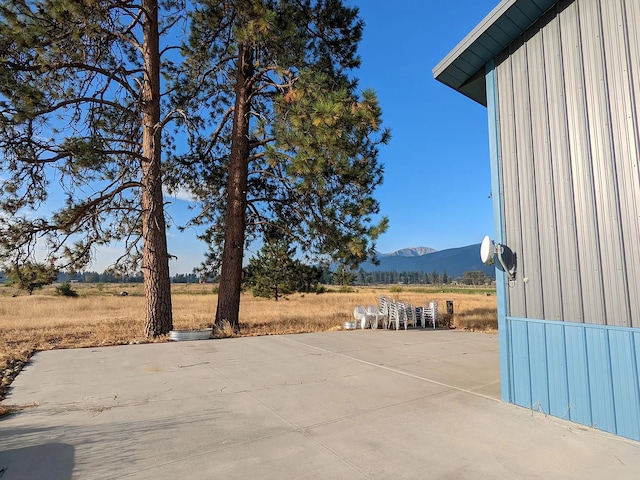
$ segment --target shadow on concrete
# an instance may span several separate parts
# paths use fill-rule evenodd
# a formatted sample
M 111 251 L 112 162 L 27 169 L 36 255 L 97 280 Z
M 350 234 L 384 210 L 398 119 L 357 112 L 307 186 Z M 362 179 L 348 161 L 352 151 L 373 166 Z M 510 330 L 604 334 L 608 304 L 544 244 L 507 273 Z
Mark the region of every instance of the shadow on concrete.
M 72 445 L 61 443 L 50 443 L 46 444 L 0 451 L 0 473 L 2 480 L 17 479 L 41 479 L 62 480 L 71 479 L 75 460 L 75 449 Z

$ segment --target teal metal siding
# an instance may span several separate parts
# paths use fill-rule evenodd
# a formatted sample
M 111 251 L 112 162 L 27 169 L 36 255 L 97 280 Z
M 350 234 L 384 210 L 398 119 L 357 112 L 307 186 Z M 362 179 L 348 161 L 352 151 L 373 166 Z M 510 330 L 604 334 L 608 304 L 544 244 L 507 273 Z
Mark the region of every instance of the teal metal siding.
M 528 329 L 526 320 L 514 320 L 508 323 L 509 334 L 511 342 L 511 369 L 513 375 L 510 382 L 513 386 L 513 390 L 511 396 L 513 403 L 533 409 L 534 402 L 539 402 L 538 392 L 531 392 L 531 372 L 532 368 L 530 355 Z
M 640 381 L 638 375 L 640 364 L 640 333 L 637 329 L 507 317 L 506 321 L 510 342 L 509 350 L 510 376 L 508 383 L 511 389 L 510 396 L 515 404 L 636 440 L 640 440 Z
M 548 379 L 549 374 L 548 355 L 546 341 L 546 329 L 544 324 L 534 323 L 528 323 L 527 326 L 529 341 L 529 348 L 530 362 L 532 367 L 530 372 L 531 384 L 531 392 L 536 392 L 536 396 L 533 399 L 532 407 L 546 412 L 550 412 L 549 384 Z
M 563 326 L 560 324 L 546 324 L 545 327 L 549 332 L 545 337 L 545 345 L 547 360 L 546 366 L 548 373 L 549 402 L 548 409 L 549 414 L 564 419 L 569 419 L 569 392 L 566 355 L 566 341 Z
M 612 380 L 610 353 L 607 337 L 607 332 L 602 329 L 585 329 L 586 346 L 589 377 L 590 394 L 592 411 L 592 421 L 594 427 L 606 431 L 616 433 L 616 428 L 612 384 Z
M 631 438 L 640 438 L 640 426 L 638 422 L 628 421 L 628 419 L 638 418 L 640 406 L 640 398 L 638 392 L 638 383 L 627 381 L 632 378 L 638 378 L 637 361 L 634 334 L 629 331 L 610 330 L 608 331 L 612 369 L 611 367 L 612 392 L 617 421 L 616 430 L 620 435 Z
M 586 351 L 585 332 L 584 328 L 580 325 L 564 324 L 563 328 L 565 335 L 565 350 L 567 357 L 567 374 L 568 400 L 567 407 L 569 420 L 586 425 L 592 425 L 591 408 L 591 403 L 589 389 L 589 376 Z

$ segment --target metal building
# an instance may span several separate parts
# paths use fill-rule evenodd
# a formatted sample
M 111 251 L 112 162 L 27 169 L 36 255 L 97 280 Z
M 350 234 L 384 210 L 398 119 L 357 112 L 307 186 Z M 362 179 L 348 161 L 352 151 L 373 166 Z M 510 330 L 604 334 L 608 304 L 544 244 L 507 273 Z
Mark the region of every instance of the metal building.
M 496 244 L 507 246 L 515 255 L 515 277 L 511 281 L 502 269 L 497 271 L 502 400 L 640 441 L 640 165 L 640 0 L 503 0 L 434 70 L 435 78 L 488 108 Z

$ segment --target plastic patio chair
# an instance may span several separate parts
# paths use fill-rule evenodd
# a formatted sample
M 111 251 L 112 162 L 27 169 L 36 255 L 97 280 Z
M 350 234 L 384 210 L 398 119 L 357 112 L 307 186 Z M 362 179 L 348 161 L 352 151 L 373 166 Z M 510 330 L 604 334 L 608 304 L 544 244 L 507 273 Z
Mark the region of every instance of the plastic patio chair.
M 434 329 L 436 328 L 437 324 L 438 309 L 437 308 L 437 302 L 431 301 L 423 307 L 423 328 L 426 328 L 428 324 Z
M 389 316 L 389 300 L 384 296 L 380 296 L 379 300 L 379 304 L 378 311 L 381 316 L 382 314 L 383 328 L 387 329 L 388 324 Z
M 371 317 L 367 315 L 367 311 L 362 305 L 358 305 L 357 307 L 353 309 L 353 316 L 356 320 L 356 329 L 359 325 L 363 331 L 367 325 L 367 320 L 370 320 Z
M 396 331 L 398 328 L 399 319 L 398 316 L 398 308 L 397 304 L 393 301 L 388 303 L 388 312 L 389 312 L 386 324 L 386 328 L 390 328 L 395 323 Z
M 406 309 L 405 307 L 406 317 L 406 322 L 405 326 L 408 327 L 410 324 L 412 327 L 416 327 L 417 320 L 416 313 L 416 308 L 411 305 L 412 304 L 407 304 Z
M 373 305 L 369 305 L 366 309 L 367 314 L 370 318 L 370 324 L 372 329 L 378 329 L 379 322 L 382 321 L 384 322 L 388 315 L 388 314 L 380 312 L 377 306 Z
M 415 307 L 416 328 L 419 324 L 422 328 L 426 328 L 426 320 L 424 314 L 424 308 L 422 307 Z
M 405 331 L 407 328 L 407 321 L 406 308 L 404 303 L 400 302 L 391 302 L 389 306 L 389 319 L 388 324 L 390 328 L 395 323 L 395 329 L 399 330 L 401 324 L 403 324 Z
M 403 303 L 405 302 L 399 302 L 398 305 L 398 317 L 399 321 L 397 324 L 397 328 L 395 329 L 399 329 L 399 324 L 403 324 L 405 330 L 407 330 L 408 319 L 407 314 L 407 306 Z

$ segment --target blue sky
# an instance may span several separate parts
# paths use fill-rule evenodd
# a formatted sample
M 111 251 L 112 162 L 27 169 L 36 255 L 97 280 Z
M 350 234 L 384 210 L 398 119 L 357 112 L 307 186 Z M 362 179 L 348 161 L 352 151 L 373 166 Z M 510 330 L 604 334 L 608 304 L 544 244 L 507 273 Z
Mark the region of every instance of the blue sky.
M 351 4 L 358 5 L 366 25 L 360 51 L 362 57 L 361 86 L 374 88 L 378 94 L 385 124 L 392 129 L 392 140 L 381 152 L 380 158 L 385 165 L 385 180 L 377 195 L 384 213 L 390 218 L 390 228 L 378 243 L 378 251 L 387 252 L 410 246 L 426 246 L 441 250 L 480 242 L 484 235 L 492 233 L 493 225 L 490 195 L 491 190 L 486 109 L 433 79 L 432 68 L 443 58 L 497 5 L 498 0 L 451 0 L 447 2 L 415 0 L 352 0 Z
M 390 229 L 378 240 L 377 249 L 383 253 L 411 246 L 426 246 L 441 250 L 480 242 L 484 235 L 493 233 L 486 109 L 433 79 L 432 68 L 498 4 L 498 0 L 452 0 L 445 2 L 430 0 L 347 0 L 348 4 L 358 6 L 366 25 L 359 50 L 363 65 L 355 74 L 360 80 L 360 87 L 376 89 L 383 112 L 384 126 L 392 128 L 392 141 L 381 149 L 380 159 L 385 165 L 384 183 L 377 191 L 382 213 L 390 218 Z M 188 273 L 202 261 L 207 246 L 196 239 L 193 232 L 180 233 L 176 228 L 170 228 L 168 241 L 170 253 L 179 257 L 170 264 L 172 273 Z M 167 209 L 175 224 L 180 224 L 186 217 L 186 202 L 174 199 Z M 101 250 L 93 268 L 101 272 L 119 249 Z

